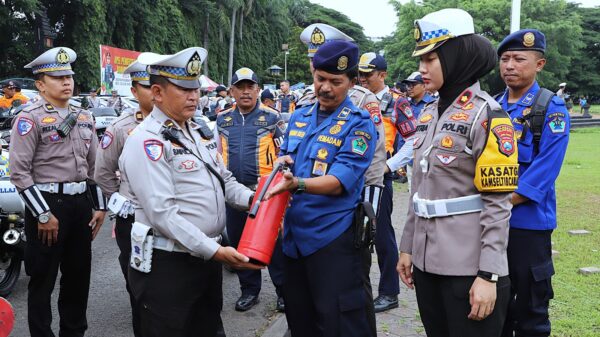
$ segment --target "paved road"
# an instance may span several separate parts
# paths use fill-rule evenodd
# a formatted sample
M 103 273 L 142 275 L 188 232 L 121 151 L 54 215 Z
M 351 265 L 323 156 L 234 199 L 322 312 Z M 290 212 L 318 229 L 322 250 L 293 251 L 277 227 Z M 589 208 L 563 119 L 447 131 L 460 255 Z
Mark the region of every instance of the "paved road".
M 131 331 L 129 304 L 123 278 L 117 262 L 118 249 L 115 240 L 111 237 L 112 229 L 110 224 L 105 223 L 93 245 L 92 277 L 89 300 L 87 337 L 129 337 L 134 335 Z M 228 337 L 254 337 L 261 336 L 275 316 L 275 307 L 276 295 L 266 269 L 263 273 L 263 289 L 261 293 L 261 302 L 249 312 L 241 313 L 232 310 L 239 295 L 239 287 L 237 276 L 226 271 L 223 274 L 224 309 L 222 315 Z M 408 337 L 425 336 L 417 312 L 414 292 L 401 285 L 400 308 L 377 314 L 378 336 L 404 336 Z M 14 307 L 16 315 L 15 327 L 11 336 L 20 337 L 29 336 L 27 325 L 26 307 L 27 285 L 28 278 L 23 272 L 13 293 L 8 299 Z M 393 222 L 398 240 L 401 235 L 405 217 L 407 200 L 406 185 L 395 185 Z M 59 281 L 53 294 L 53 329 L 58 336 L 58 315 L 56 308 Z M 379 277 L 375 253 L 370 276 L 374 284 L 375 296 Z
M 124 280 L 117 262 L 118 249 L 115 240 L 111 237 L 112 227 L 106 222 L 93 245 L 92 277 L 87 315 L 89 328 L 86 337 L 128 337 L 132 336 L 128 295 L 125 289 Z M 228 337 L 249 337 L 260 336 L 269 324 L 274 312 L 276 297 L 273 286 L 266 271 L 263 271 L 263 289 L 261 293 L 261 303 L 247 313 L 239 313 L 233 310 L 234 304 L 239 295 L 239 287 L 237 276 L 224 270 L 224 309 L 222 315 Z M 28 278 L 23 271 L 15 289 L 8 299 L 14 307 L 16 319 L 15 326 L 11 335 L 17 337 L 24 337 L 29 336 L 27 325 L 27 286 Z M 52 297 L 53 307 L 53 329 L 58 337 L 58 317 L 56 302 L 58 298 L 59 280 Z

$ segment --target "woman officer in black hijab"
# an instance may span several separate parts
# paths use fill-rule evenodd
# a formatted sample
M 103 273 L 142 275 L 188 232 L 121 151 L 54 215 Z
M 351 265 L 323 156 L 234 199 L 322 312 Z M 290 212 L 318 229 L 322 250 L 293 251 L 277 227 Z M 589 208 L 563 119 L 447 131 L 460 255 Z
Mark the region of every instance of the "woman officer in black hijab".
M 415 22 L 415 37 L 417 45 L 413 55 L 420 57 L 420 71 L 427 90 L 439 92 L 439 100 L 426 106 L 420 114 L 414 145 L 415 157 L 411 203 L 400 245 L 400 258 L 397 268 L 403 282 L 410 288 L 415 287 L 421 319 L 429 337 L 500 336 L 509 300 L 509 283 L 506 251 L 511 204 L 510 193 L 516 188 L 517 172 L 517 152 L 513 128 L 509 117 L 492 98 L 480 88 L 478 80 L 492 70 L 496 63 L 496 52 L 489 40 L 474 33 L 473 18 L 465 11 L 458 9 L 445 9 L 430 14 Z

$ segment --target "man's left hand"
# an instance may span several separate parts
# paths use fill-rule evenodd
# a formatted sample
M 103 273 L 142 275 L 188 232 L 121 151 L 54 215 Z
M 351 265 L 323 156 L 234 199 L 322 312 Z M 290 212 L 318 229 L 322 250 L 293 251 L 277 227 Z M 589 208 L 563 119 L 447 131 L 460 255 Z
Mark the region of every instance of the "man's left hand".
M 94 211 L 93 217 L 92 218 L 89 224 L 90 227 L 92 227 L 92 240 L 94 240 L 102 225 L 105 219 L 105 218 L 107 211 Z
M 283 173 L 283 179 L 279 183 L 268 190 L 264 196 L 264 200 L 268 200 L 272 197 L 286 191 L 290 191 L 296 189 L 298 186 L 298 178 L 293 176 L 292 172 L 288 171 Z
M 497 294 L 496 283 L 490 282 L 479 277 L 476 277 L 469 292 L 470 297 L 471 311 L 468 316 L 469 319 L 479 321 L 484 319 L 492 313 L 494 309 Z

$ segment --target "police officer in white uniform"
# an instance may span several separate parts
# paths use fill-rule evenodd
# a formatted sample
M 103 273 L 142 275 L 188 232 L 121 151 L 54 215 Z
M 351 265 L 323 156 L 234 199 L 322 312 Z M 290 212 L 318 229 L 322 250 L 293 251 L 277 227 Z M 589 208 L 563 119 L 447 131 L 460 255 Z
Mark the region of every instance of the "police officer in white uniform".
M 27 206 L 25 214 L 25 230 L 26 234 L 25 267 L 29 276 L 27 313 L 31 337 L 54 336 L 52 329 L 51 295 L 54 289 L 59 267 L 61 272 L 58 308 L 60 315 L 60 337 L 83 336 L 87 327 L 86 313 L 91 269 L 91 242 L 100 229 L 105 217 L 105 201 L 100 190 L 93 180 L 97 143 L 91 112 L 70 106 L 68 100 L 72 97 L 74 85 L 71 63 L 75 61 L 77 56 L 71 48 L 57 47 L 46 52 L 24 67 L 32 69 L 40 95 L 38 100 L 18 114 L 14 121 L 11 135 L 10 160 L 11 183 L 15 185 Z
M 142 336 L 216 336 L 222 305 L 222 270 L 220 262 L 229 264 L 236 268 L 260 269 L 233 248 L 220 246 L 220 240 L 225 224 L 225 203 L 244 209 L 248 208 L 254 192 L 235 181 L 218 154 L 213 132 L 204 125 L 192 121 L 198 103 L 200 67 L 207 54 L 204 48 L 192 47 L 173 55 L 140 54 L 138 61 L 147 65 L 155 106 L 151 113 L 128 138 L 119 161 L 119 168 L 129 183 L 134 203 L 138 205 L 132 230 L 132 248 L 129 275 L 130 287 L 141 309 Z

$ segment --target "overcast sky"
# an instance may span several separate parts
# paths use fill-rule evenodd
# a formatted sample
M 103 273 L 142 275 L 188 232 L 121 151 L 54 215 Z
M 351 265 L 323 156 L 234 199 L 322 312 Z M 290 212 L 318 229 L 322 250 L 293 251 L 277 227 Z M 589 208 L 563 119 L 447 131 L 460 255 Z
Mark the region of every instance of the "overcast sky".
M 359 24 L 364 28 L 366 37 L 383 37 L 389 35 L 394 31 L 397 18 L 393 6 L 389 4 L 389 0 L 310 0 L 311 2 L 320 4 L 326 7 L 334 9 L 345 14 L 355 22 Z M 580 3 L 585 7 L 589 7 L 600 6 L 600 0 L 569 0 L 567 1 Z M 406 0 L 401 1 L 406 3 Z

